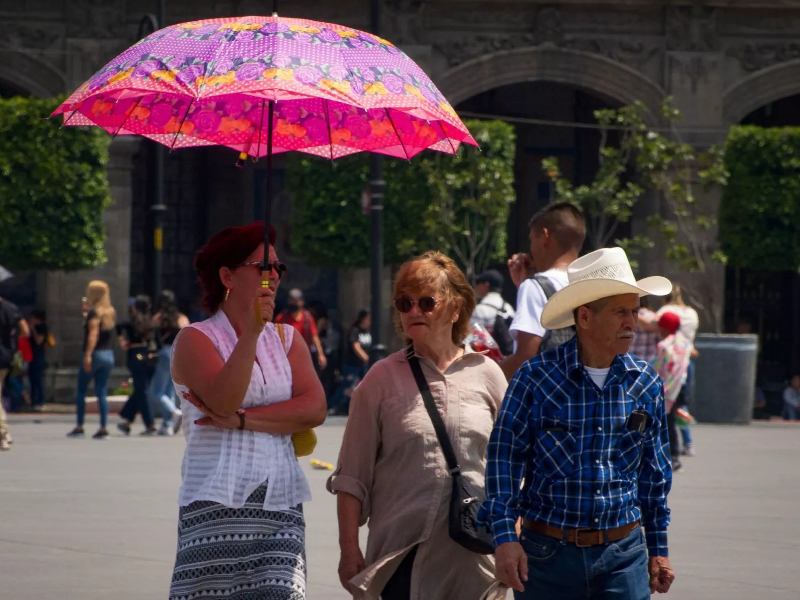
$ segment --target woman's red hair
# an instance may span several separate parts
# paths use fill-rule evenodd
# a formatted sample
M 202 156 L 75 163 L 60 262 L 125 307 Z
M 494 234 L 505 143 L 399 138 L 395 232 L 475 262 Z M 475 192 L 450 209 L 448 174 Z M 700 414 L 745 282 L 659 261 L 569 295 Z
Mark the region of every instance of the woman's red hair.
M 264 221 L 257 221 L 247 225 L 225 228 L 211 238 L 195 255 L 194 267 L 198 272 L 198 279 L 202 292 L 201 303 L 204 308 L 212 314 L 216 313 L 222 303 L 226 290 L 219 277 L 219 270 L 223 267 L 232 268 L 244 262 L 264 241 Z M 274 246 L 276 237 L 275 228 L 270 224 L 270 244 Z

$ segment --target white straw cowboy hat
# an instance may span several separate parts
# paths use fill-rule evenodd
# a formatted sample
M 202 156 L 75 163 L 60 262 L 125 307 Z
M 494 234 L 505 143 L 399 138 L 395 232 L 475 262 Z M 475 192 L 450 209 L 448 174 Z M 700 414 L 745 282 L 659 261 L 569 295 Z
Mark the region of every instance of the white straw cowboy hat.
M 569 284 L 551 297 L 544 308 L 541 321 L 544 328 L 550 330 L 564 328 L 575 324 L 573 313 L 576 308 L 600 299 L 618 295 L 635 293 L 641 297 L 646 295 L 665 296 L 671 292 L 672 283 L 664 277 L 655 276 L 636 281 L 625 251 L 620 248 L 606 248 L 594 251 L 572 262 L 568 268 L 568 278 Z

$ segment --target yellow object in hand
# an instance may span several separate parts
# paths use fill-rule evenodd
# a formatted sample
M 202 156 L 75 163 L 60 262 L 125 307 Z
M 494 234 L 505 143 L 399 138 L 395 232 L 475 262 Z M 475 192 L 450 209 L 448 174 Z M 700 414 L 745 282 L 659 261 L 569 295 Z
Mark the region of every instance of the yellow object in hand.
M 295 450 L 295 455 L 298 457 L 303 457 L 308 456 L 315 450 L 317 443 L 317 437 L 313 430 L 304 430 L 306 431 L 297 432 L 292 435 L 292 440 Z
M 266 323 L 262 315 L 260 298 L 255 298 L 253 304 L 254 315 L 257 323 L 259 323 L 263 327 Z

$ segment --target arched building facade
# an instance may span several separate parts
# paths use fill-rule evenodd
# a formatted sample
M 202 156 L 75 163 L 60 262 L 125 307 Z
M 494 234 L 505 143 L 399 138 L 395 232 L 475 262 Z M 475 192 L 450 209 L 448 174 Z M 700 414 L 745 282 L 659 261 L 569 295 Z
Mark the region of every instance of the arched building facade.
M 683 114 L 684 139 L 702 149 L 724 138 L 726 128 L 772 102 L 800 93 L 800 10 L 778 0 L 717 1 L 656 3 L 644 0 L 575 2 L 554 0 L 544 3 L 519 0 L 385 0 L 382 33 L 420 63 L 455 107 L 497 109 L 500 116 L 591 119 L 591 110 L 601 106 L 618 106 L 639 100 L 655 110 L 664 95 L 672 95 Z M 24 93 L 45 96 L 71 91 L 136 39 L 137 24 L 145 11 L 154 11 L 156 3 L 121 0 L 34 0 L 0 7 L 0 94 Z M 109 236 L 109 262 L 92 272 L 73 274 L 50 273 L 37 275 L 36 299 L 63 328 L 56 364 L 75 364 L 76 303 L 87 280 L 98 276 L 110 280 L 118 309 L 125 312 L 127 295 L 147 290 L 143 265 L 147 260 L 147 156 L 142 142 L 121 138 L 113 143 L 110 177 L 115 204 L 105 215 Z M 225 151 L 186 150 L 169 155 L 167 170 L 168 236 L 175 227 L 165 261 L 177 270 L 169 275 L 191 294 L 191 276 L 177 271 L 199 242 L 221 227 L 253 217 L 257 178 L 233 178 L 233 160 Z M 591 176 L 592 140 L 573 131 L 528 130 L 518 148 L 516 223 L 523 222 L 541 200 L 539 174 L 533 175 L 540 154 L 550 150 L 571 160 L 575 181 Z M 167 0 L 166 21 L 172 23 L 210 17 L 268 13 L 272 3 L 252 0 Z M 285 4 L 286 15 L 330 21 L 367 29 L 369 2 L 348 0 L 332 3 L 319 0 L 296 0 Z M 298 285 L 314 290 L 329 304 L 337 303 L 335 274 L 297 264 Z M 646 215 L 662 210 L 655 199 L 641 203 L 630 226 L 633 233 L 642 232 Z M 644 273 L 664 270 L 657 249 L 642 262 Z M 509 252 L 525 248 L 524 236 L 510 226 Z M 280 199 L 277 219 L 288 222 L 288 201 Z M 515 105 L 502 97 L 509 86 L 520 92 Z M 720 294 L 724 294 L 723 271 L 718 272 Z

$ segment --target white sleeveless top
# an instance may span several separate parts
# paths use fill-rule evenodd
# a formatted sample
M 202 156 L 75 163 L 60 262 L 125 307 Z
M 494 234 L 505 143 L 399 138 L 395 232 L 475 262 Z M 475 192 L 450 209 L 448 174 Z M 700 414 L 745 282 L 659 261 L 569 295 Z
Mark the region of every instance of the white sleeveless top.
M 250 494 L 262 484 L 268 482 L 266 497 L 263 506 L 264 510 L 285 510 L 311 500 L 309 485 L 296 457 L 290 435 L 280 435 L 244 430 L 224 430 L 209 426 L 198 426 L 193 423 L 204 415 L 185 399 L 183 393 L 189 389 L 172 381 L 183 410 L 183 429 L 187 443 L 182 464 L 182 484 L 179 497 L 179 506 L 185 506 L 195 501 L 213 501 L 232 508 L 242 508 Z M 242 404 L 243 408 L 268 405 L 292 398 L 292 372 L 285 350 L 275 326 L 269 322 L 258 340 L 254 365 L 248 390 Z M 203 333 L 209 338 L 224 361 L 228 360 L 237 342 L 237 337 L 225 313 L 221 310 L 208 320 L 189 325 Z M 291 347 L 294 328 L 284 327 L 286 349 Z

